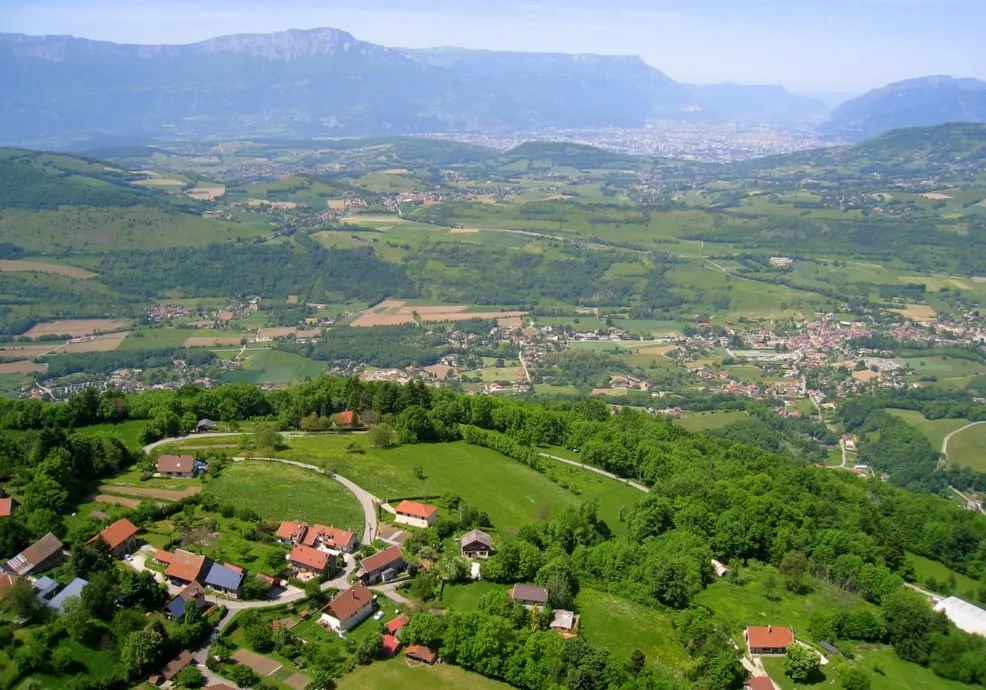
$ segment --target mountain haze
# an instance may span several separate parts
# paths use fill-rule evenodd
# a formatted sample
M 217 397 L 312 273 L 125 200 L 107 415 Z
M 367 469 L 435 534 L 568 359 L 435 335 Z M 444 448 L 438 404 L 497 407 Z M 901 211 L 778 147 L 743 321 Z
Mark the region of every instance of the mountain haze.
M 454 49 L 412 50 L 388 48 L 361 41 L 338 29 L 312 29 L 276 33 L 225 36 L 187 45 L 127 45 L 63 36 L 0 35 L 0 78 L 6 87 L 0 95 L 0 135 L 5 143 L 54 145 L 95 139 L 121 142 L 144 138 L 213 138 L 254 135 L 346 135 L 435 132 L 497 127 L 506 130 L 554 127 L 639 126 L 656 119 L 787 122 L 823 115 L 827 109 L 820 101 L 793 95 L 780 87 L 700 86 L 680 84 L 637 57 L 497 52 Z

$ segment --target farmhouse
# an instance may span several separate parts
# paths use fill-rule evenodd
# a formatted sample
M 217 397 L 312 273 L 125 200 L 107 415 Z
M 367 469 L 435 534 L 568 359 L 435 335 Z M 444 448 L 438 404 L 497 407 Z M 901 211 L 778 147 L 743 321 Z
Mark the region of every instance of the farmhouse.
M 751 655 L 785 655 L 787 648 L 794 643 L 794 633 L 793 628 L 787 627 L 759 626 L 747 626 L 744 635 Z
M 212 589 L 231 597 L 238 596 L 244 575 L 242 569 L 213 563 L 204 579 L 204 584 Z
M 21 576 L 34 572 L 40 572 L 57 565 L 64 560 L 63 544 L 50 532 L 44 536 L 19 554 L 8 560 L 4 567 L 9 572 Z
M 308 525 L 302 522 L 288 521 L 282 521 L 275 535 L 282 544 L 293 545 L 297 543 L 302 543 L 308 529 Z
M 156 467 L 156 472 L 164 477 L 192 478 L 196 475 L 197 469 L 197 462 L 195 457 L 191 455 L 174 455 L 166 454 L 158 457 Z
M 110 525 L 97 535 L 90 539 L 86 544 L 92 544 L 102 539 L 113 556 L 118 558 L 134 551 L 137 545 L 136 534 L 140 530 L 128 520 L 122 519 Z
M 358 540 L 352 532 L 330 526 L 320 525 L 313 525 L 307 532 L 302 541 L 304 545 L 315 548 L 322 548 L 336 551 L 351 552 L 355 550 L 358 545 Z
M 396 515 L 395 521 L 401 524 L 405 524 L 416 527 L 425 528 L 429 527 L 434 523 L 437 518 L 437 508 L 430 505 L 403 500 L 395 507 Z
M 172 680 L 184 668 L 194 663 L 194 659 L 189 651 L 183 650 L 179 655 L 165 666 L 162 669 L 159 673 L 151 676 L 148 681 L 153 685 L 159 686 Z
M 201 609 L 208 605 L 205 599 L 203 587 L 195 581 L 182 589 L 165 607 L 166 614 L 176 620 L 181 619 L 189 607 L 196 606 Z
M 328 627 L 337 632 L 344 632 L 350 630 L 373 613 L 374 599 L 372 592 L 362 583 L 358 583 L 338 595 L 321 610 L 321 617 L 320 624 Z
M 405 569 L 405 564 L 400 546 L 392 546 L 368 557 L 360 561 L 357 574 L 360 581 L 367 584 L 373 584 L 377 582 L 385 582 L 392 579 Z
M 406 658 L 422 662 L 428 664 L 434 664 L 437 659 L 437 654 L 429 648 L 422 645 L 412 645 L 406 650 L 405 655 Z
M 519 602 L 529 608 L 537 606 L 543 607 L 547 603 L 548 597 L 548 592 L 545 588 L 533 585 L 515 584 L 509 592 L 511 599 Z
M 172 555 L 172 560 L 165 572 L 166 577 L 178 583 L 200 582 L 206 565 L 205 557 L 178 548 Z
M 325 574 L 328 568 L 330 560 L 330 555 L 317 549 L 301 544 L 296 544 L 289 555 L 288 560 L 290 564 L 299 570 L 319 575 Z
M 487 534 L 479 530 L 473 530 L 460 538 L 460 545 L 462 556 L 466 558 L 479 558 L 486 559 L 493 553 L 492 538 Z

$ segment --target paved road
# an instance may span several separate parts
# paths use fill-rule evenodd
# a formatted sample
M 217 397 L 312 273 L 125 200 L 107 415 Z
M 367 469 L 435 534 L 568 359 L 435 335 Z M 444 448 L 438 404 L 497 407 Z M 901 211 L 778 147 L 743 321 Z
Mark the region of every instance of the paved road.
M 559 461 L 570 465 L 579 467 L 606 477 L 610 478 L 634 488 L 645 493 L 649 493 L 649 488 L 634 481 L 622 478 L 616 475 L 592 466 L 568 459 L 544 453 L 540 453 L 540 457 L 545 457 Z

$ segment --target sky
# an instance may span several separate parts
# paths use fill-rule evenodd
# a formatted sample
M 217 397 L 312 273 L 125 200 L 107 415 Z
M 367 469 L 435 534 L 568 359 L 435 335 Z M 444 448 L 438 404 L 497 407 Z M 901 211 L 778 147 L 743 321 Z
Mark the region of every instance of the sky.
M 678 81 L 696 83 L 780 84 L 797 93 L 855 94 L 901 79 L 940 73 L 986 79 L 986 48 L 982 47 L 982 27 L 986 25 L 986 0 L 276 0 L 0 0 L 0 31 L 33 34 L 65 34 L 124 43 L 188 43 L 220 35 L 325 27 L 344 29 L 357 38 L 386 46 L 414 48 L 449 46 L 480 49 L 637 55 Z

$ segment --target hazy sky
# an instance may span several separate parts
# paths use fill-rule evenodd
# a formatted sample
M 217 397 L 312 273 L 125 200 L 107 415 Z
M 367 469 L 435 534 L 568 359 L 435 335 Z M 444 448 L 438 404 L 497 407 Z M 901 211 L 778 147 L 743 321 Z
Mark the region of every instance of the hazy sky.
M 331 26 L 352 32 L 357 38 L 389 46 L 414 47 L 454 46 L 485 49 L 636 54 L 681 82 L 779 83 L 799 92 L 858 92 L 904 78 L 934 74 L 986 78 L 986 48 L 982 48 L 982 31 L 986 23 L 986 0 L 416 0 L 6 0 L 0 0 L 0 31 L 34 34 L 70 34 L 89 38 L 134 43 L 186 43 L 224 34 Z

